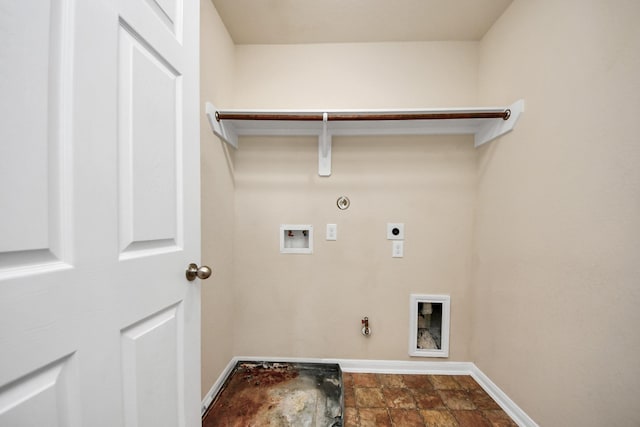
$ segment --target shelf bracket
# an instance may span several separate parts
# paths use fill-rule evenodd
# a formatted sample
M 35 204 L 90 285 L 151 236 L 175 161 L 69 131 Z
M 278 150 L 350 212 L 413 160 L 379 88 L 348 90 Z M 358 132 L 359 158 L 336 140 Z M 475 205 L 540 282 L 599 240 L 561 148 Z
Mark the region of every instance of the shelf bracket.
M 323 115 L 323 120 L 322 131 L 319 136 L 318 149 L 318 170 L 319 176 L 331 176 L 331 156 L 332 136 L 329 132 L 328 127 L 328 113 L 324 112 Z
M 238 136 L 232 124 L 227 122 L 219 121 L 216 118 L 216 113 L 218 110 L 212 103 L 206 102 L 205 108 L 207 117 L 211 128 L 214 134 L 220 138 L 225 142 L 234 148 L 238 150 Z
M 500 136 L 509 132 L 514 128 L 520 116 L 524 111 L 524 100 L 518 100 L 508 107 L 507 107 L 510 111 L 510 115 L 508 120 L 497 120 L 487 121 L 486 125 L 477 131 L 474 135 L 474 147 L 478 147 L 499 137 Z

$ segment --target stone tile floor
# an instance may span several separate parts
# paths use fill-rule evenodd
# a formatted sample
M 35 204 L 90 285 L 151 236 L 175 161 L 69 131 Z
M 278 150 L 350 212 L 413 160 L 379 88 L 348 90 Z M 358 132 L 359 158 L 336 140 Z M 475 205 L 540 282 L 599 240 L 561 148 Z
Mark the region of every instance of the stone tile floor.
M 423 427 L 428 426 L 451 427 L 518 427 L 511 419 L 475 381 L 471 376 L 461 375 L 400 375 L 343 373 L 344 412 L 344 427 Z

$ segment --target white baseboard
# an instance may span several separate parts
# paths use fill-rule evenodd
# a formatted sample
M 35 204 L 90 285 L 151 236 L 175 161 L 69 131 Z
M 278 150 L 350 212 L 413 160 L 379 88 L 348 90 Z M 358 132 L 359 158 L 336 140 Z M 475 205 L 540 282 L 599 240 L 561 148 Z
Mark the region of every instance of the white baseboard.
M 205 396 L 204 397 L 201 404 L 201 416 L 203 416 L 224 384 L 227 378 L 231 373 L 236 364 L 239 359 L 235 358 L 231 359 Z
M 532 419 L 514 402 L 494 383 L 474 364 L 471 364 L 473 367 L 470 373 L 469 373 L 476 381 L 500 406 L 520 427 L 539 427 L 537 423 Z
M 361 360 L 353 359 L 330 359 L 308 358 L 237 356 L 232 358 L 228 364 L 202 401 L 202 416 L 221 388 L 238 361 L 251 361 L 305 363 L 330 363 L 339 364 L 343 372 L 362 373 L 417 374 L 462 375 L 471 375 L 478 383 L 513 420 L 519 427 L 540 427 L 472 362 L 424 361 Z
M 432 374 L 455 375 L 467 375 L 474 364 L 467 362 L 455 362 L 407 361 L 369 360 L 363 360 L 345 359 L 338 362 L 344 372 L 363 373 L 409 374 Z

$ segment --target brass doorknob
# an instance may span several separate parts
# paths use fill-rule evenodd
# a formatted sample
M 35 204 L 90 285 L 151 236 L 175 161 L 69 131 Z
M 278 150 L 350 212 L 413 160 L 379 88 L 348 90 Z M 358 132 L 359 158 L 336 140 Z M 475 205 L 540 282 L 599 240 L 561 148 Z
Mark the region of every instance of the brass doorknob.
M 197 266 L 197 264 L 191 263 L 186 271 L 186 277 L 188 281 L 193 281 L 197 277 L 204 280 L 211 276 L 212 271 L 210 267 L 204 265 L 200 267 Z

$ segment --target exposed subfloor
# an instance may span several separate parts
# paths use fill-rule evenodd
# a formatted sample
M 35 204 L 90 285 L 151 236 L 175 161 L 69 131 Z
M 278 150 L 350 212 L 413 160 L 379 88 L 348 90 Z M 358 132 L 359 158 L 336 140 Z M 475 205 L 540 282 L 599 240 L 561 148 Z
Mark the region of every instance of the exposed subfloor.
M 345 409 L 344 420 L 345 427 L 383 427 L 387 426 L 420 427 L 426 426 L 451 427 L 518 427 L 511 419 L 471 376 L 465 375 L 399 375 L 377 374 L 357 374 L 343 373 L 343 388 Z
M 203 419 L 202 427 L 238 427 L 261 426 L 286 427 L 290 426 L 301 427 L 337 427 L 342 426 L 343 405 L 340 367 L 336 364 L 251 362 L 238 362 Z
M 329 372 L 329 382 L 320 377 L 324 375 L 317 369 L 300 374 L 300 366 L 293 364 L 239 364 L 227 380 L 222 390 L 203 419 L 203 427 L 292 426 L 328 427 L 340 425 L 334 416 L 343 413 L 342 424 L 346 427 L 421 427 L 426 426 L 451 427 L 518 427 L 470 375 L 403 375 L 342 373 L 342 395 L 334 386 L 337 377 Z M 325 384 L 326 391 L 316 392 L 318 384 Z M 327 404 L 323 393 L 331 403 Z M 342 396 L 344 407 L 339 403 Z

